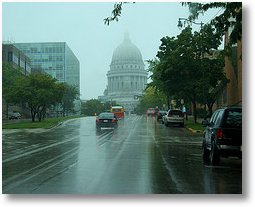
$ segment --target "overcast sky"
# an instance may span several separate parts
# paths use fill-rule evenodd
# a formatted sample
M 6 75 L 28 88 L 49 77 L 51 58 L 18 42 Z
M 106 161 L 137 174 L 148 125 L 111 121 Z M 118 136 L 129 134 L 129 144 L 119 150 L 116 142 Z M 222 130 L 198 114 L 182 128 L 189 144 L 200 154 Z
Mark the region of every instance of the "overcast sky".
M 80 61 L 81 99 L 87 99 L 96 98 L 102 94 L 107 84 L 106 72 L 108 71 L 114 49 L 123 41 L 124 33 L 128 31 L 132 42 L 140 49 L 144 60 L 152 59 L 156 56 L 160 43 L 160 39 L 165 36 L 175 36 L 179 34 L 181 30 L 177 27 L 178 17 L 188 17 L 188 8 L 183 6 L 179 2 L 149 3 L 144 2 L 125 4 L 123 8 L 122 14 L 118 22 L 112 22 L 109 26 L 105 25 L 103 19 L 110 15 L 113 8 L 114 3 L 110 2 L 96 3 L 81 2 L 75 3 L 45 3 L 41 2 L 33 3 L 10 3 L 4 2 L 2 5 L 2 41 L 10 40 L 17 43 L 28 42 L 66 42 Z M 198 22 L 202 21 L 206 23 L 218 13 L 219 9 L 209 12 L 196 21 Z M 200 26 L 193 25 L 196 30 Z

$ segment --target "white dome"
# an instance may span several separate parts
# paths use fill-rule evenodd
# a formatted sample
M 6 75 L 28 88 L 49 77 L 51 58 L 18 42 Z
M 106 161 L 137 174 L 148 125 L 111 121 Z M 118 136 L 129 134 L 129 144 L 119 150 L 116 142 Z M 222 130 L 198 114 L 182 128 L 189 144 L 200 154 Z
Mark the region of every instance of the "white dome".
M 127 62 L 132 63 L 143 63 L 142 56 L 140 51 L 130 40 L 128 35 L 126 34 L 125 33 L 125 37 L 122 43 L 115 49 L 113 53 L 111 65 L 115 64 L 119 64 Z

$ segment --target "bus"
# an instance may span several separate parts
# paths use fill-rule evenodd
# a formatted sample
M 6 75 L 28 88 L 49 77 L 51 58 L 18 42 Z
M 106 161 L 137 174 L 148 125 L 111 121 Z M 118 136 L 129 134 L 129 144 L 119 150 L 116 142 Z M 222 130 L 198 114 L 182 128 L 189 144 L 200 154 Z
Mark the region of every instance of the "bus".
M 124 115 L 125 111 L 123 106 L 112 106 L 110 110 L 110 112 L 114 113 L 118 119 L 123 119 L 124 117 Z

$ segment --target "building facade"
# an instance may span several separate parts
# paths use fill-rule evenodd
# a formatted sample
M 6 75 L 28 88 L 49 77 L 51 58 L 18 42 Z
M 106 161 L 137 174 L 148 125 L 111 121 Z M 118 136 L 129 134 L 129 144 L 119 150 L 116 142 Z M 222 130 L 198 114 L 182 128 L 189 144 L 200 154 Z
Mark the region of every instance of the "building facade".
M 31 72 L 31 61 L 29 57 L 25 55 L 22 51 L 17 48 L 11 43 L 6 43 L 2 44 L 2 64 L 6 63 L 10 65 L 15 69 L 19 69 L 25 75 L 29 75 Z M 24 105 L 20 104 L 7 103 L 3 95 L 2 106 L 2 117 L 8 119 L 8 117 L 11 113 L 16 112 L 20 112 L 22 115 L 22 117 L 29 117 L 30 111 L 28 111 Z
M 108 84 L 104 93 L 104 96 L 100 96 L 99 99 L 104 102 L 111 101 L 109 102 L 115 101 L 116 103 L 121 105 L 125 108 L 126 112 L 134 111 L 134 109 L 137 105 L 139 101 L 138 97 L 142 95 L 145 88 L 147 84 L 147 71 L 146 71 L 140 50 L 132 43 L 130 39 L 128 34 L 125 35 L 123 42 L 115 49 L 113 53 L 109 71 L 107 72 L 107 76 Z
M 55 78 L 60 82 L 66 82 L 67 84 L 75 86 L 80 93 L 80 66 L 79 61 L 75 55 L 69 47 L 65 42 L 45 42 L 43 43 L 16 43 L 13 45 L 20 50 L 31 59 L 31 65 L 32 71 L 39 71 L 44 72 L 50 75 Z M 80 111 L 80 100 L 77 100 L 74 102 L 75 106 L 75 111 Z
M 2 63 L 7 63 L 11 65 L 12 67 L 16 68 L 20 68 L 22 73 L 25 75 L 27 75 L 31 73 L 31 61 L 29 57 L 25 55 L 22 51 L 17 48 L 12 44 L 6 43 L 8 44 L 2 44 Z
M 238 41 L 237 44 L 231 47 L 231 55 L 225 57 L 225 64 L 224 71 L 226 74 L 226 76 L 229 80 L 229 82 L 222 92 L 219 96 L 217 102 L 217 107 L 226 106 L 242 105 L 242 41 Z M 229 33 L 226 33 L 225 38 L 225 45 L 226 47 L 229 43 Z

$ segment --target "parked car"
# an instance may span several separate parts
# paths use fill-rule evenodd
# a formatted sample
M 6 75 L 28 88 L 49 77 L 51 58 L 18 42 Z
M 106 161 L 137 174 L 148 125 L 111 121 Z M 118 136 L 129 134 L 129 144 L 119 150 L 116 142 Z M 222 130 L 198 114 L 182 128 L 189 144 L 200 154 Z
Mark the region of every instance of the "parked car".
M 155 116 L 156 114 L 156 110 L 153 108 L 148 108 L 147 112 L 146 110 L 146 115 L 149 116 Z
M 204 121 L 205 128 L 203 142 L 202 146 L 203 150 L 203 156 L 204 160 L 209 160 L 212 165 L 218 164 L 220 161 L 220 157 L 236 156 L 240 158 L 242 157 L 242 107 L 226 107 L 228 108 L 219 109 L 214 112 L 209 122 Z
M 166 113 L 168 114 L 164 116 L 164 122 L 165 126 L 169 126 L 169 124 L 177 124 L 183 127 L 184 125 L 184 113 L 180 110 L 176 110 L 176 109 L 174 110 L 170 110 Z
M 96 128 L 97 130 L 101 130 L 101 128 L 117 128 L 118 126 L 118 119 L 113 113 L 105 112 L 104 113 L 100 113 L 98 117 L 96 117 Z
M 164 117 L 167 113 L 167 111 L 163 111 L 161 110 L 159 111 L 158 111 L 157 115 L 157 119 L 158 121 L 163 119 L 163 115 Z
M 12 119 L 21 119 L 21 114 L 18 112 L 13 112 L 15 113 L 11 113 L 9 116 L 10 121 Z

